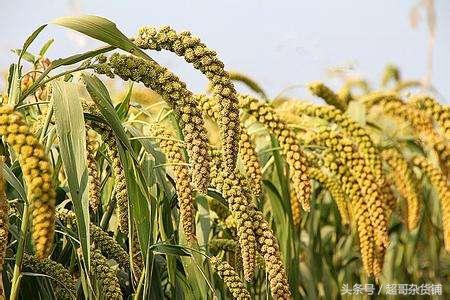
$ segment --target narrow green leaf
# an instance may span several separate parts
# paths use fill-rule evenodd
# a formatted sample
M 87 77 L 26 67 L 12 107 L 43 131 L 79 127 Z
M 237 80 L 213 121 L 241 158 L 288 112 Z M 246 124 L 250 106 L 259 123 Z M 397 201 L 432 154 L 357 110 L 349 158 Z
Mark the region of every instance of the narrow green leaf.
M 82 74 L 82 78 L 86 85 L 86 88 L 91 97 L 97 105 L 101 113 L 105 119 L 111 127 L 117 137 L 126 148 L 132 153 L 131 145 L 126 134 L 121 122 L 115 111 L 113 104 L 108 91 L 106 87 L 99 78 L 94 75 L 89 76 L 85 74 Z
M 52 39 L 49 39 L 42 47 L 39 52 L 39 55 L 42 57 L 44 57 L 51 45 L 52 45 L 54 41 L 53 37 Z
M 278 184 L 279 182 L 280 188 L 281 198 L 284 199 L 289 199 L 289 181 L 286 175 L 285 168 L 286 170 L 283 158 L 279 150 L 273 150 L 273 155 L 275 163 L 277 173 Z M 271 145 L 273 149 L 275 149 L 279 147 L 279 145 L 278 141 L 275 137 L 271 136 Z
M 111 46 L 107 46 L 98 49 L 79 54 L 74 55 L 64 58 L 57 59 L 52 62 L 52 69 L 62 66 L 65 66 L 74 64 L 84 60 L 90 58 L 94 57 L 100 54 L 108 52 L 115 49 L 115 47 Z
M 165 155 L 157 149 L 150 139 L 139 139 L 139 142 L 149 155 L 150 154 L 155 160 L 155 165 L 161 165 L 166 163 Z M 166 178 L 165 173 L 163 168 L 154 168 L 153 171 L 157 180 L 159 184 L 161 184 L 164 191 L 170 191 L 170 184 Z M 133 127 L 128 127 L 127 130 L 133 137 L 142 136 L 142 133 L 137 129 Z
M 28 37 L 24 43 L 22 48 L 21 55 L 19 55 L 19 60 L 18 62 L 19 64 L 22 57 L 22 56 L 27 50 L 28 48 L 31 44 L 45 27 L 48 25 L 46 24 L 39 26 L 29 37 Z
M 117 28 L 116 24 L 105 18 L 93 15 L 84 15 L 80 16 L 74 16 L 58 18 L 52 21 L 52 23 L 77 31 L 95 39 L 102 41 L 110 45 L 146 59 L 150 59 L 147 54 L 140 49 L 135 45 Z
M 12 64 L 9 70 L 10 73 L 9 78 L 8 104 L 16 104 L 18 101 L 20 97 L 21 88 L 20 83 L 20 68 L 18 64 Z
M 85 130 L 83 112 L 78 91 L 77 84 L 60 81 L 54 81 L 52 84 L 52 99 L 54 106 L 54 113 L 56 124 L 56 128 L 60 143 L 60 153 L 66 173 L 72 201 L 74 206 L 77 219 L 79 238 L 83 252 L 83 259 L 86 266 L 89 266 L 90 249 L 89 228 L 89 216 L 88 199 L 87 180 L 86 149 Z
M 36 57 L 32 54 L 26 51 L 22 51 L 21 49 L 12 49 L 12 52 L 16 54 L 20 57 L 21 57 L 25 60 L 33 64 L 35 63 L 36 59 Z
M 2 164 L 4 177 L 6 180 L 14 189 L 19 195 L 21 199 L 25 202 L 27 201 L 26 194 L 24 188 L 22 184 L 9 167 L 4 164 Z
M 132 81 L 129 85 L 127 93 L 125 97 L 115 108 L 118 116 L 121 121 L 124 121 L 126 118 L 128 114 L 130 106 L 130 102 L 132 93 L 133 86 L 133 82 Z
M 176 255 L 181 256 L 191 256 L 190 252 L 186 250 L 183 246 L 178 245 L 164 244 L 155 244 L 150 247 L 150 250 L 160 253 Z
M 198 214 L 197 212 L 198 217 L 197 228 L 196 233 L 199 239 L 199 244 L 202 245 L 206 245 L 211 232 L 211 224 L 210 213 L 207 199 L 206 197 L 201 195 L 197 195 L 196 200 L 196 201 L 198 205 Z
M 125 151 L 124 147 L 120 144 L 118 144 L 119 156 L 125 170 L 128 170 L 125 173 L 127 188 L 129 199 L 129 212 L 131 220 L 135 223 L 138 230 L 139 239 L 141 244 L 141 249 L 144 257 L 146 257 L 148 246 L 152 239 L 151 232 L 153 221 L 150 211 L 149 204 L 152 200 L 147 190 L 147 185 L 139 169 L 135 165 L 129 151 Z
M 14 71 L 15 65 L 16 64 L 11 64 L 8 69 L 7 86 L 8 93 L 9 93 L 13 84 Z

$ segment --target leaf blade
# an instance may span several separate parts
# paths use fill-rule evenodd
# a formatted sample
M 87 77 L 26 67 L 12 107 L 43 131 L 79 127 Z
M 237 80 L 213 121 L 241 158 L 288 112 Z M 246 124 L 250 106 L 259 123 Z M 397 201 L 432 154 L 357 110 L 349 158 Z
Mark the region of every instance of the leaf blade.
M 81 16 L 73 16 L 58 18 L 52 21 L 51 23 L 71 29 L 108 44 L 145 59 L 152 59 L 135 45 L 117 28 L 116 24 L 105 18 L 93 15 L 83 15 Z
M 89 266 L 90 249 L 89 226 L 89 218 L 87 180 L 86 149 L 85 130 L 83 113 L 83 109 L 80 103 L 76 84 L 60 81 L 56 81 L 52 83 L 52 100 L 54 107 L 54 111 L 56 128 L 60 142 L 60 152 L 64 168 L 67 176 L 69 188 L 77 219 L 79 239 L 83 250 L 83 259 L 86 266 Z

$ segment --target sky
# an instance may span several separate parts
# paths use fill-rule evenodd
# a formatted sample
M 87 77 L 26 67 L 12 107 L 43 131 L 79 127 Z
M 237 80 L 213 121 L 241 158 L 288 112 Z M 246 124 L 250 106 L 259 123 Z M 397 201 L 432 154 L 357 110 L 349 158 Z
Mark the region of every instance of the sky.
M 116 23 L 119 29 L 128 36 L 133 36 L 139 27 L 146 25 L 158 26 L 169 25 L 178 30 L 188 30 L 199 36 L 207 46 L 217 51 L 227 69 L 239 71 L 248 75 L 262 85 L 269 95 L 273 97 L 283 93 L 304 98 L 312 98 L 304 88 L 308 82 L 320 80 L 334 87 L 338 87 L 327 71 L 331 68 L 345 69 L 369 79 L 375 88 L 386 64 L 393 63 L 400 67 L 404 78 L 417 79 L 423 78 L 427 71 L 428 36 L 425 15 L 421 13 L 422 19 L 417 28 L 413 29 L 410 23 L 410 10 L 419 1 L 403 0 L 339 0 L 304 1 L 236 0 L 218 1 L 196 0 L 159 1 L 79 0 L 64 0 L 16 1 L 0 0 L 0 69 L 6 69 L 15 58 L 9 49 L 20 48 L 27 36 L 37 27 L 58 17 L 77 14 L 93 14 L 105 17 Z M 450 104 L 450 1 L 436 0 L 437 28 L 433 59 L 432 83 L 442 96 L 440 100 Z M 97 47 L 100 43 L 52 25 L 48 27 L 30 49 L 36 51 L 50 38 L 55 37 L 55 42 L 47 55 L 54 59 Z M 151 56 L 181 77 L 193 91 L 200 91 L 205 88 L 206 81 L 199 72 L 173 54 L 149 52 Z

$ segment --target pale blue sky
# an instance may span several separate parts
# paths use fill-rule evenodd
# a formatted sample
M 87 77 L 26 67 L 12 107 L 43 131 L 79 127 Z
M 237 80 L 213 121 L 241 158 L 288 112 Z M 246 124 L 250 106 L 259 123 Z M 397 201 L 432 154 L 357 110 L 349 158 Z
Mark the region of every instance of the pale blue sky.
M 210 47 L 217 51 L 227 68 L 244 72 L 260 82 L 270 95 L 274 96 L 287 87 L 293 85 L 303 85 L 314 80 L 323 80 L 333 85 L 326 73 L 327 68 L 354 64 L 357 73 L 377 82 L 386 63 L 392 62 L 400 66 L 405 77 L 420 78 L 426 73 L 427 33 L 424 21 L 415 30 L 410 27 L 409 16 L 410 9 L 418 1 L 398 0 L 386 0 L 368 1 L 355 0 L 299 1 L 239 0 L 219 1 L 195 0 L 161 1 L 86 1 L 48 0 L 32 1 L 18 0 L 14 1 L 0 0 L 0 68 L 4 70 L 14 58 L 8 49 L 20 47 L 27 35 L 39 25 L 57 17 L 77 13 L 102 15 L 114 21 L 125 34 L 132 36 L 141 25 L 160 25 L 169 24 L 177 30 L 188 29 L 200 37 Z M 437 20 L 437 36 L 434 57 L 433 83 L 449 104 L 450 94 L 450 1 L 436 0 Z M 51 36 L 56 38 L 55 44 L 49 54 L 52 59 L 94 47 L 98 44 L 90 39 L 82 40 L 69 36 L 68 31 L 52 26 L 47 28 L 38 42 L 42 43 Z M 182 77 L 195 92 L 201 90 L 205 84 L 205 79 L 185 63 L 173 55 L 157 54 L 152 56 Z M 307 95 L 303 87 L 290 91 L 291 95 L 303 96 Z

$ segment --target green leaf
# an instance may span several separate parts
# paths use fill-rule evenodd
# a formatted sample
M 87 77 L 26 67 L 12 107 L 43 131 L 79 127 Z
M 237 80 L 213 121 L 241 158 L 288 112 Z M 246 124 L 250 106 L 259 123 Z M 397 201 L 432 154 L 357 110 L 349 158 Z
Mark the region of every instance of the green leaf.
M 150 213 L 149 203 L 156 202 L 149 194 L 147 190 L 147 185 L 138 167 L 134 163 L 129 151 L 125 151 L 124 147 L 120 144 L 117 145 L 119 154 L 123 167 L 126 170 L 125 175 L 129 201 L 129 212 L 131 220 L 135 222 L 137 228 L 143 256 L 146 257 L 149 243 L 152 241 L 151 231 L 153 223 L 153 217 Z
M 124 121 L 126 118 L 128 114 L 130 106 L 130 102 L 132 93 L 133 86 L 133 82 L 132 81 L 129 85 L 127 93 L 125 97 L 115 108 L 118 116 L 121 121 Z
M 18 64 L 12 64 L 9 70 L 10 74 L 9 75 L 9 84 L 8 99 L 8 103 L 11 104 L 16 104 L 18 101 L 20 97 L 21 88 L 20 83 L 20 69 Z
M 94 50 L 83 53 L 70 56 L 66 58 L 62 58 L 54 60 L 52 63 L 52 69 L 62 66 L 65 66 L 74 64 L 89 58 L 91 58 L 103 53 L 108 52 L 115 49 L 115 47 L 111 46 L 106 46 L 108 47 L 104 47 Z
M 9 167 L 4 164 L 2 164 L 3 168 L 3 173 L 4 177 L 6 180 L 14 189 L 19 195 L 21 199 L 25 202 L 27 201 L 26 193 L 22 184 Z
M 111 99 L 108 91 L 106 87 L 99 78 L 94 75 L 89 76 L 85 74 L 82 74 L 82 78 L 86 85 L 86 88 L 91 97 L 97 105 L 101 113 L 112 129 L 117 137 L 126 148 L 132 153 L 133 153 L 130 143 L 120 120 L 116 113 Z
M 199 244 L 202 245 L 206 245 L 211 232 L 211 225 L 210 212 L 207 199 L 206 197 L 201 195 L 197 195 L 196 200 L 196 201 L 198 205 L 198 214 L 197 212 L 198 218 L 198 224 L 197 228 L 196 233 L 199 238 Z
M 26 51 L 22 51 L 21 49 L 12 49 L 12 52 L 16 54 L 20 57 L 21 57 L 25 60 L 33 64 L 35 63 L 36 59 L 36 57 L 32 54 Z
M 64 66 L 71 65 L 98 55 L 115 49 L 115 47 L 107 46 L 94 50 L 83 53 L 70 56 L 66 58 L 62 58 L 54 60 L 49 68 L 45 69 L 44 71 L 33 84 L 32 86 L 21 94 L 18 102 L 19 104 L 29 95 L 35 92 L 41 83 L 47 78 L 49 73 L 53 70 L 59 67 Z M 9 103 L 17 103 L 17 101 L 13 102 L 12 101 Z M 19 95 L 16 97 L 19 98 Z
M 286 175 L 285 170 L 285 166 L 283 158 L 279 150 L 273 150 L 273 155 L 275 163 L 277 173 L 278 184 L 279 182 L 280 188 L 281 198 L 284 199 L 289 199 L 289 180 Z M 271 136 L 271 145 L 273 149 L 275 149 L 279 147 L 279 145 L 278 141 L 275 137 Z
M 9 93 L 13 84 L 14 74 L 15 64 L 11 64 L 8 69 L 7 86 L 8 93 Z
M 54 40 L 55 39 L 51 39 L 47 41 L 42 47 L 39 52 L 39 55 L 42 57 L 44 57 L 51 45 L 53 44 Z
M 28 48 L 35 39 L 40 33 L 47 25 L 48 24 L 44 24 L 39 27 L 26 39 L 21 50 L 21 55 L 20 53 L 18 63 L 19 65 L 23 54 L 26 53 L 26 52 Z
M 155 160 L 155 165 L 161 165 L 166 163 L 165 155 L 156 148 L 154 144 L 150 142 L 150 139 L 138 139 L 139 142 L 148 154 L 150 154 Z M 163 168 L 154 168 L 154 173 L 157 180 L 159 184 L 161 184 L 164 191 L 167 192 L 171 190 L 170 184 L 166 178 L 165 173 Z M 139 130 L 131 126 L 127 128 L 129 133 L 134 137 L 142 136 L 142 134 Z
M 159 253 L 169 254 L 181 256 L 191 256 L 190 252 L 186 250 L 183 246 L 167 244 L 155 244 L 151 246 L 149 250 Z
M 131 42 L 117 27 L 116 24 L 105 18 L 93 15 L 84 15 L 80 16 L 74 16 L 58 18 L 52 21 L 51 23 L 55 24 L 77 31 L 95 39 L 102 41 L 108 44 L 145 59 L 151 59 L 148 55 Z
M 56 124 L 56 128 L 60 143 L 60 152 L 67 178 L 72 202 L 74 206 L 77 219 L 79 238 L 83 252 L 83 259 L 86 266 L 89 266 L 90 249 L 89 226 L 89 219 L 88 196 L 87 181 L 88 175 L 86 161 L 86 148 L 85 129 L 83 111 L 78 90 L 79 86 L 75 84 L 62 81 L 54 81 L 52 84 L 52 99 L 54 107 L 54 113 Z

